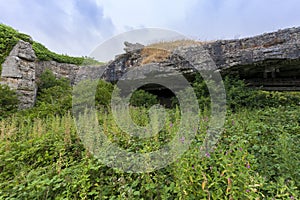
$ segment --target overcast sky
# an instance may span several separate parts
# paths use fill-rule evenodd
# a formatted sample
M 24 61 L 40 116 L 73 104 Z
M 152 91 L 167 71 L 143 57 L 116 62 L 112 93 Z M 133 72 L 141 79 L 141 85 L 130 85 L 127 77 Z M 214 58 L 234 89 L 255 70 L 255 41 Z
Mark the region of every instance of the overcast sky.
M 11 26 L 22 32 L 26 33 L 32 36 L 34 40 L 41 42 L 51 50 L 60 53 L 77 56 L 89 55 L 96 47 L 110 38 L 126 31 L 144 28 L 159 28 L 173 30 L 194 39 L 208 41 L 208 40 L 240 38 L 277 30 L 278 29 L 300 26 L 300 4 L 299 0 L 191 0 L 0 0 L 1 11 L 0 14 L 0 22 Z

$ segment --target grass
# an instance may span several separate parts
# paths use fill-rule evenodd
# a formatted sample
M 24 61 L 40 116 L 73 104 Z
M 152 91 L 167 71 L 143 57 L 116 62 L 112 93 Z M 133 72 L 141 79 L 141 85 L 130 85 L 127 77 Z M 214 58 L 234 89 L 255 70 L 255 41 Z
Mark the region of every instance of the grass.
M 69 113 L 60 117 L 52 116 L 42 119 L 27 120 L 25 116 L 14 117 L 0 122 L 0 199 L 273 199 L 299 199 L 299 154 L 300 128 L 299 107 L 282 107 L 252 110 L 243 109 L 234 113 L 229 110 L 222 135 L 214 151 L 202 157 L 200 153 L 202 144 L 209 122 L 209 116 L 204 113 L 199 113 L 200 121 L 196 136 L 189 148 L 179 159 L 164 168 L 151 172 L 137 174 L 110 168 L 94 158 L 91 153 L 87 151 L 81 138 L 76 131 L 73 117 Z M 162 145 L 168 142 L 177 133 L 180 120 L 180 112 L 173 110 L 168 110 L 166 119 L 161 131 L 150 139 L 142 139 L 130 137 L 118 127 L 111 113 L 100 109 L 98 115 L 98 121 L 107 137 L 118 146 L 133 152 L 148 152 L 159 149 Z M 135 123 L 145 126 L 149 121 L 147 110 L 142 108 L 132 108 L 131 115 Z
M 186 39 L 188 40 L 182 40 L 168 41 L 164 41 L 147 45 L 148 48 L 153 48 L 169 50 L 170 51 L 175 49 L 179 47 L 185 47 L 197 45 L 203 45 L 211 42 L 203 42 L 194 40 L 190 40 Z
M 152 63 L 163 62 L 167 60 L 170 56 L 171 55 L 171 51 L 179 47 L 184 47 L 196 45 L 202 45 L 206 43 L 204 42 L 197 41 L 191 40 L 177 40 L 173 41 L 167 41 L 169 42 L 162 41 L 160 42 L 147 45 L 146 47 L 142 49 L 141 54 L 142 59 L 141 64 L 147 64 Z
M 141 64 L 146 64 L 153 63 L 162 62 L 166 61 L 169 57 L 170 56 L 170 52 L 164 49 L 152 48 L 147 47 L 142 49 L 141 54 L 142 59 Z

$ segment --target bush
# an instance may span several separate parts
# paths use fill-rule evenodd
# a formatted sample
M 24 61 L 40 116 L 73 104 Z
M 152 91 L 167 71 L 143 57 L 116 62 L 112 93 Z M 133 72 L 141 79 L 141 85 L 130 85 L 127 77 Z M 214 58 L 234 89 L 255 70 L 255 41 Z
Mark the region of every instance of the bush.
M 110 83 L 103 80 L 99 80 L 97 87 L 95 99 L 97 105 L 104 106 L 108 107 L 111 101 L 112 93 L 114 89 L 114 86 Z
M 20 33 L 16 30 L 9 26 L 2 24 L 0 24 L 0 74 L 1 72 L 1 65 L 9 54 L 13 48 L 18 42 L 20 40 L 31 43 L 34 51 L 39 60 L 43 61 L 47 61 L 52 60 L 62 63 L 68 63 L 73 64 L 80 65 L 84 62 L 85 58 L 83 57 L 72 57 L 70 56 L 57 54 L 49 50 L 43 45 L 37 42 L 32 41 L 31 37 L 30 36 L 23 33 Z M 86 58 L 87 60 L 91 62 L 90 59 Z
M 64 115 L 67 111 L 71 109 L 72 103 L 72 89 L 70 83 L 68 79 L 64 78 L 57 79 L 54 74 L 49 70 L 45 70 L 47 71 L 43 72 L 38 83 L 38 87 L 37 100 L 36 106 L 34 109 L 37 114 L 38 112 L 40 117 L 50 115 Z
M 83 58 L 84 60 L 82 64 L 82 65 L 87 66 L 92 65 L 94 66 L 97 65 L 95 66 L 99 65 L 97 66 L 102 65 L 105 63 L 101 62 L 100 62 L 96 60 L 94 59 L 96 58 L 84 56 Z
M 238 77 L 234 77 L 226 76 L 224 79 L 224 83 L 226 91 L 227 105 L 229 109 L 235 111 L 242 108 L 247 108 L 252 109 L 272 107 L 287 106 L 300 106 L 300 92 L 290 92 L 268 91 L 264 91 L 257 89 L 247 87 L 244 81 L 239 79 Z
M 33 49 L 35 52 L 38 59 L 44 61 L 48 61 L 53 60 L 62 63 L 66 63 L 80 65 L 84 62 L 84 58 L 82 57 L 72 57 L 70 56 L 57 54 L 49 50 L 43 45 L 37 42 L 33 42 L 33 46 L 32 44 Z
M 66 89 L 70 89 L 70 81 L 68 79 L 64 78 L 56 78 L 52 71 L 48 69 L 46 69 L 41 75 L 37 84 L 38 84 L 38 90 L 41 91 L 44 89 L 47 89 L 56 86 L 61 86 L 61 87 Z
M 143 90 L 138 90 L 134 91 L 130 99 L 130 105 L 140 107 L 144 107 L 148 108 L 154 105 L 159 103 L 156 96 L 150 93 Z
M 228 108 L 235 111 L 236 110 L 245 107 L 251 108 L 256 107 L 258 106 L 256 102 L 252 99 L 256 97 L 256 92 L 254 89 L 248 88 L 247 89 L 246 85 L 243 80 L 241 80 L 237 77 L 226 76 L 224 79 L 224 84 L 226 92 L 226 96 L 227 104 Z
M 209 121 L 207 116 L 200 114 L 200 124 L 195 137 L 186 153 L 173 163 L 161 169 L 152 172 L 142 173 L 130 173 L 108 167 L 94 158 L 84 147 L 76 131 L 74 120 L 71 115 L 67 114 L 61 117 L 50 116 L 45 119 L 36 119 L 30 122 L 23 115 L 22 120 L 16 122 L 16 118 L 0 121 L 0 199 L 299 199 L 299 139 L 299 108 L 286 110 L 282 108 L 271 108 L 269 109 L 250 110 L 245 109 L 228 115 L 225 125 L 224 130 L 214 151 L 201 156 L 201 146 L 206 134 Z M 118 126 L 110 113 L 99 112 L 97 116 L 108 139 L 123 149 L 133 152 L 144 153 L 156 150 L 162 147 L 172 138 L 176 137 L 180 123 L 180 112 L 172 110 L 166 117 L 162 130 L 151 138 L 128 137 Z M 132 114 L 134 121 L 148 117 L 147 109 L 141 108 L 133 108 L 141 110 Z M 185 141 L 180 139 L 180 143 Z
M 12 28 L 6 25 L 2 24 L 0 24 L 0 75 L 2 70 L 1 65 L 5 60 L 5 59 L 9 54 L 13 48 L 18 42 L 20 40 L 21 40 L 32 43 L 30 36 L 26 35 L 27 34 L 20 33 Z
M 9 86 L 0 84 L 0 120 L 17 111 L 18 107 L 18 100 L 17 95 L 15 91 L 10 89 Z

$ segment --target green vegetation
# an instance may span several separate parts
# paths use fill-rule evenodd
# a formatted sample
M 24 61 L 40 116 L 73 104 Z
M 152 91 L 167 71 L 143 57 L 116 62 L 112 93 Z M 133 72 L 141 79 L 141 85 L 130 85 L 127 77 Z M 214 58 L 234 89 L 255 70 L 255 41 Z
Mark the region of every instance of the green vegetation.
M 5 59 L 9 54 L 13 48 L 18 42 L 20 40 L 21 40 L 32 43 L 31 37 L 25 34 L 21 33 L 20 33 L 12 28 L 3 24 L 0 24 L 0 73 L 1 71 L 1 65 L 5 60 Z
M 9 120 L 0 122 L 1 137 L 0 153 L 1 157 L 0 168 L 0 197 L 4 199 L 63 199 L 174 199 L 235 199 L 273 198 L 278 199 L 299 198 L 299 165 L 299 109 L 291 108 L 270 108 L 258 111 L 252 111 L 244 110 L 228 115 L 224 132 L 215 151 L 200 158 L 200 147 L 209 119 L 205 115 L 201 115 L 201 122 L 196 139 L 183 157 L 174 163 L 155 172 L 142 174 L 126 173 L 109 168 L 93 158 L 84 148 L 76 132 L 72 117 L 68 114 L 61 117 L 52 116 L 45 119 L 26 120 L 26 117 Z M 109 114 L 99 111 L 99 121 L 107 126 L 106 134 L 120 146 L 127 149 L 143 151 L 150 151 L 157 148 L 169 138 L 176 130 L 176 121 L 179 116 L 171 112 L 161 133 L 148 141 L 140 141 L 129 138 L 120 131 Z M 148 116 L 144 109 L 139 112 L 134 112 L 133 118 L 137 121 Z
M 17 111 L 18 105 L 18 101 L 16 92 L 12 90 L 6 85 L 1 85 L 0 83 L 0 121 L 3 117 L 4 118 Z
M 7 86 L 0 85 L 0 199 L 197 199 L 300 199 L 300 147 L 300 94 L 296 92 L 268 92 L 247 88 L 244 82 L 236 78 L 228 77 L 224 79 L 227 97 L 227 116 L 223 132 L 214 150 L 202 156 L 201 149 L 210 121 L 210 98 L 206 83 L 198 76 L 192 85 L 197 96 L 200 109 L 200 121 L 196 136 L 182 157 L 168 166 L 150 173 L 128 173 L 108 167 L 94 158 L 84 145 L 78 134 L 71 111 L 72 105 L 72 88 L 66 78 L 57 79 L 51 71 L 46 70 L 41 76 L 38 85 L 38 92 L 36 106 L 28 110 L 17 111 L 17 94 Z M 85 96 L 94 95 L 97 111 L 98 122 L 108 139 L 127 151 L 144 153 L 158 150 L 176 136 L 181 119 L 180 106 L 174 97 L 174 108 L 166 110 L 166 117 L 160 133 L 150 138 L 129 137 L 115 122 L 110 106 L 112 93 L 116 88 L 112 84 L 102 81 L 94 83 L 86 81 L 78 92 L 85 92 L 86 87 L 96 86 L 96 93 Z M 42 45 L 31 40 L 30 36 L 20 33 L 8 26 L 0 24 L 0 64 L 4 62 L 5 58 L 20 39 L 31 43 L 38 59 L 42 61 L 53 60 L 64 63 L 91 65 L 101 64 L 92 58 L 86 57 L 79 58 L 55 54 Z M 157 97 L 143 90 L 136 90 L 130 100 L 130 115 L 135 123 L 145 127 L 149 122 L 149 108 L 158 103 Z M 179 144 L 186 142 L 184 138 L 180 138 Z M 86 99 L 82 98 L 78 104 L 85 103 Z
M 86 66 L 99 66 L 105 64 L 104 62 L 100 62 L 96 60 L 94 60 L 96 59 L 91 57 L 85 56 L 82 58 L 84 59 L 81 65 Z
M 13 48 L 18 42 L 20 40 L 31 43 L 37 57 L 40 61 L 49 61 L 51 60 L 56 61 L 62 63 L 66 63 L 78 65 L 100 65 L 104 63 L 102 63 L 97 61 L 93 58 L 87 57 L 74 57 L 65 55 L 61 55 L 50 51 L 43 45 L 39 43 L 32 40 L 30 36 L 22 33 L 20 33 L 16 30 L 6 25 L 2 24 L 0 24 L 0 73 L 1 71 L 1 65 L 5 60 L 5 59 L 9 54 Z
M 198 77 L 193 86 L 198 97 L 201 110 L 199 127 L 195 138 L 192 142 L 188 151 L 179 159 L 168 166 L 150 173 L 127 173 L 106 166 L 91 155 L 84 146 L 76 130 L 74 118 L 70 112 L 72 101 L 72 89 L 66 79 L 56 79 L 52 72 L 46 70 L 42 75 L 38 84 L 38 94 L 36 106 L 31 109 L 15 112 L 16 98 L 15 92 L 4 86 L 0 88 L 1 117 L 0 126 L 0 199 L 197 199 L 300 199 L 300 151 L 299 147 L 300 137 L 300 94 L 295 92 L 282 93 L 278 92 L 265 92 L 246 88 L 244 82 L 231 78 L 226 78 L 225 83 L 228 107 L 227 116 L 223 132 L 214 151 L 201 156 L 201 146 L 210 121 L 209 110 L 209 94 L 205 84 Z M 180 106 L 166 110 L 166 118 L 160 132 L 148 139 L 142 138 L 130 137 L 121 130 L 116 123 L 110 110 L 110 100 L 114 85 L 99 80 L 95 97 L 98 121 L 108 139 L 123 148 L 133 152 L 149 152 L 159 149 L 176 136 L 181 119 Z M 142 126 L 149 124 L 148 108 L 157 102 L 156 96 L 138 89 L 131 97 L 131 116 L 133 121 Z M 83 86 L 88 87 L 89 82 L 84 82 Z M 184 143 L 184 138 L 178 141 Z
M 102 80 L 99 80 L 97 87 L 96 95 L 95 96 L 95 100 L 97 105 L 102 106 L 108 107 L 110 105 L 113 89 L 114 91 L 114 86 L 111 84 Z
M 49 50 L 43 45 L 37 42 L 33 42 L 32 46 L 39 60 L 43 61 L 47 61 L 52 60 L 62 63 L 66 63 L 80 65 L 84 62 L 84 58 L 82 57 L 72 57 L 70 56 L 57 54 Z
M 226 92 L 226 98 L 227 108 L 233 111 L 236 111 L 242 108 L 253 109 L 257 109 L 269 107 L 279 107 L 284 105 L 295 106 L 299 106 L 300 101 L 299 100 L 300 96 L 299 92 L 289 92 L 267 91 L 257 90 L 252 88 L 248 88 L 244 81 L 239 79 L 238 77 L 232 77 L 226 76 L 223 81 Z M 203 79 L 199 76 L 197 76 L 195 81 L 192 84 L 195 93 L 198 99 L 199 108 L 203 110 L 210 106 L 210 95 L 206 84 Z M 174 106 L 179 106 L 178 101 L 175 97 L 173 101 Z
M 143 90 L 136 90 L 132 95 L 130 101 L 130 105 L 138 107 L 144 107 L 149 108 L 154 105 L 159 103 L 156 96 L 150 93 Z

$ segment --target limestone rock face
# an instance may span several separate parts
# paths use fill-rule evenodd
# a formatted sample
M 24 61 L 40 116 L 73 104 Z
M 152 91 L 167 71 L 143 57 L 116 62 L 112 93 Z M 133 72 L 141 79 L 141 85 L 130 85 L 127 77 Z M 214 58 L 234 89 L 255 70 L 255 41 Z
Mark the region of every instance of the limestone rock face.
M 140 68 L 146 65 L 145 72 L 151 74 L 151 66 L 166 68 L 164 76 L 175 75 L 171 68 L 183 74 L 188 78 L 193 76 L 197 70 L 208 70 L 219 71 L 223 74 L 235 74 L 246 80 L 250 85 L 264 89 L 281 90 L 300 90 L 300 27 L 281 30 L 276 32 L 263 34 L 258 36 L 241 39 L 231 40 L 223 40 L 205 43 L 201 45 L 195 45 L 178 47 L 171 50 L 161 51 L 144 51 L 145 47 L 140 43 L 133 44 L 125 42 L 125 49 L 126 53 L 116 56 L 115 60 L 111 61 L 107 65 L 99 67 L 93 66 L 79 66 L 71 64 L 60 63 L 53 61 L 39 61 L 36 56 L 31 44 L 20 40 L 10 53 L 2 65 L 1 84 L 7 84 L 18 92 L 20 103 L 19 108 L 22 109 L 32 107 L 35 102 L 37 90 L 36 83 L 40 76 L 46 69 L 50 69 L 55 75 L 58 78 L 64 77 L 69 79 L 71 84 L 75 84 L 81 80 L 102 78 L 111 82 L 116 82 L 132 68 Z M 143 79 L 146 74 L 137 75 L 136 79 Z
M 47 69 L 48 69 L 53 72 L 57 79 L 58 78 L 64 78 L 62 77 L 69 79 L 71 84 L 74 84 L 76 77 L 77 71 L 79 70 L 79 66 L 72 64 L 63 63 L 59 63 L 54 61 L 37 61 L 36 64 L 36 68 L 35 72 L 37 77 L 41 77 L 39 76 Z
M 10 88 L 15 89 L 17 92 L 20 102 L 19 108 L 22 109 L 29 108 L 33 106 L 35 102 L 37 88 L 35 80 L 36 80 L 35 71 L 36 66 L 34 62 L 36 58 L 35 54 L 30 44 L 23 41 L 19 41 L 13 49 L 2 65 L 1 84 L 6 84 L 10 86 Z
M 35 103 L 37 91 L 37 85 L 36 83 L 41 74 L 47 69 L 50 69 L 56 76 L 58 78 L 64 77 L 69 79 L 72 85 L 74 83 L 79 66 L 71 64 L 60 63 L 53 61 L 39 61 L 36 56 L 34 51 L 30 43 L 22 41 L 19 41 L 15 46 L 6 59 L 2 66 L 1 80 L 0 84 L 6 84 L 17 92 L 20 104 L 19 105 L 19 109 L 24 109 L 32 107 Z
M 300 90 L 300 27 L 281 30 L 272 33 L 268 33 L 253 37 L 241 39 L 229 40 L 223 40 L 205 43 L 200 45 L 196 45 L 180 47 L 170 50 L 169 55 L 167 60 L 157 62 L 157 65 L 165 65 L 169 66 L 173 65 L 173 67 L 179 69 L 182 73 L 189 74 L 193 73 L 195 68 L 199 70 L 215 70 L 219 71 L 223 74 L 231 74 L 238 75 L 247 81 L 252 85 L 258 87 L 262 86 L 267 89 L 282 90 Z M 143 50 L 134 50 L 133 50 L 119 56 L 108 65 L 108 69 L 105 73 L 105 79 L 109 81 L 116 81 L 132 67 L 141 67 L 143 64 Z
M 9 56 L 15 56 L 25 60 L 33 62 L 34 60 L 35 62 L 36 56 L 34 50 L 32 48 L 31 44 L 27 42 L 20 40 L 15 46 L 12 51 L 11 51 Z
M 82 80 L 87 79 L 99 79 L 104 71 L 104 66 L 98 67 L 94 67 L 88 66 L 84 67 L 66 63 L 59 63 L 55 61 L 39 61 L 36 56 L 31 44 L 23 41 L 19 41 L 15 46 L 6 59 L 2 66 L 1 80 L 0 84 L 6 84 L 12 89 L 16 90 L 20 102 L 19 109 L 24 109 L 29 108 L 34 106 L 36 100 L 37 88 L 37 82 L 42 73 L 47 69 L 53 72 L 56 78 L 65 78 L 69 79 L 72 85 Z
M 300 55 L 300 27 L 298 28 L 293 28 L 282 30 L 276 32 L 264 34 L 259 36 L 237 40 L 228 40 L 218 41 L 210 43 L 204 45 L 204 48 L 207 49 L 219 68 L 221 69 L 228 68 L 239 65 L 247 65 L 264 61 L 269 60 L 288 60 L 299 59 Z
M 125 47 L 124 50 L 126 53 L 131 52 L 136 50 L 141 49 L 145 46 L 139 43 L 135 43 L 135 44 L 127 42 L 126 40 L 124 43 Z

